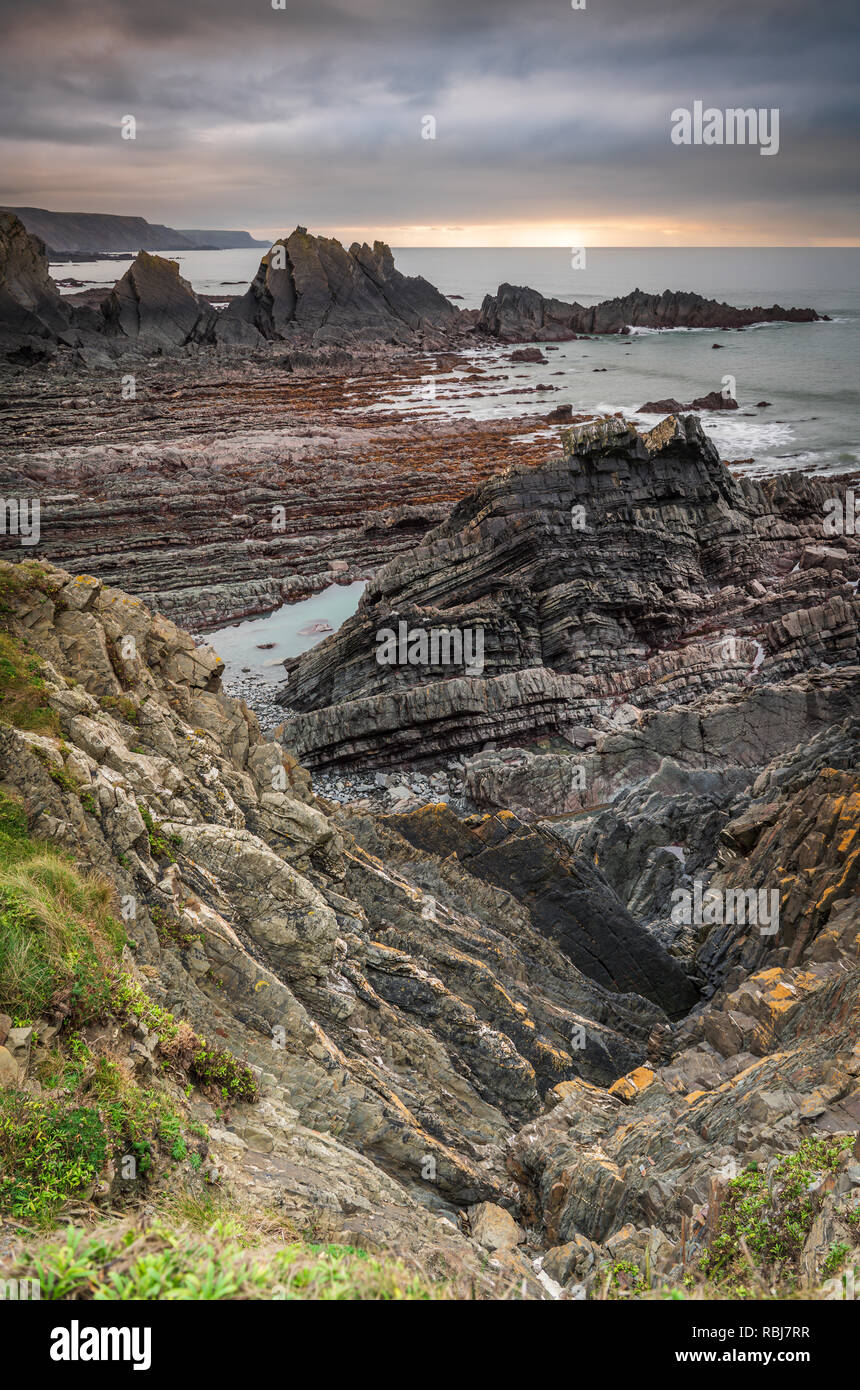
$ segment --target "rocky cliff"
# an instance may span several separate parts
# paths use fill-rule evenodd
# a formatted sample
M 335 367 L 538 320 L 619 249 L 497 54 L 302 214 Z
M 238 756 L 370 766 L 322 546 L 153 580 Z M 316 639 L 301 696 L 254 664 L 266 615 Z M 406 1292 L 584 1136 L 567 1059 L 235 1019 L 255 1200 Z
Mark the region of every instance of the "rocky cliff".
M 798 1275 L 810 1286 L 826 1279 L 833 1242 L 853 1243 L 850 1199 L 860 1182 L 850 1156 L 858 1109 L 857 724 L 839 705 L 839 672 L 824 678 L 777 738 L 793 748 L 767 760 L 752 725 L 745 775 L 721 767 L 734 748 L 702 748 L 708 771 L 686 783 L 666 765 L 600 814 L 524 824 L 504 811 L 461 819 L 441 806 L 384 818 L 320 801 L 305 770 L 283 746 L 261 738 L 253 714 L 221 692 L 219 656 L 128 595 L 90 578 L 27 562 L 1 566 L 0 785 L 4 828 L 25 816 L 28 833 L 100 875 L 122 907 L 136 1008 L 125 1065 L 137 1071 L 177 1065 L 158 1008 L 227 1049 L 257 1080 L 225 1101 L 192 1080 L 182 1106 L 204 1136 L 199 1184 L 215 1182 L 235 1211 L 271 1210 L 313 1232 L 324 1212 L 329 1237 L 417 1260 L 425 1271 L 470 1280 L 480 1296 L 597 1296 L 608 1279 L 678 1282 L 719 1226 L 737 1165 L 753 1160 L 768 1173 L 797 1151 L 822 1180 L 797 1252 Z M 661 905 L 653 873 L 654 841 L 683 833 L 703 878 L 778 882 L 787 932 L 774 938 L 719 926 L 663 935 L 643 921 Z M 13 1028 L 0 1050 L 0 1099 L 12 1085 L 31 1097 L 78 1007 L 58 997 L 36 1030 Z M 153 1177 L 142 1184 L 104 1180 L 91 1196 L 96 1208 L 161 1200 Z M 93 1019 L 76 1035 L 89 1056 L 117 1055 L 117 1027 Z M 681 831 L 676 797 L 699 798 Z M 692 973 L 711 998 L 697 1005 Z
M 174 251 L 189 250 L 204 244 L 196 234 L 184 233 L 160 224 L 152 224 L 142 217 L 107 214 L 59 212 L 34 207 L 1 208 L 17 217 L 29 233 L 43 241 L 50 250 L 51 257 L 57 259 L 64 254 L 91 254 L 167 250 Z
M 208 249 L 233 249 L 260 248 L 269 246 L 269 241 L 252 237 L 249 232 L 241 230 L 201 229 L 180 229 L 180 234 L 197 247 Z

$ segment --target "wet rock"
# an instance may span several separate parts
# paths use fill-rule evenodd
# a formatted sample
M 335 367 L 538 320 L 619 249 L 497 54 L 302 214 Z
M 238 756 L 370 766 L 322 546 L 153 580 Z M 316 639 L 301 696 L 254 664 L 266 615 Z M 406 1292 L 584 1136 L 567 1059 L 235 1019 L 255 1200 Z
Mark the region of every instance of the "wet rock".
M 647 402 L 638 408 L 639 412 L 647 414 L 679 414 L 689 411 L 710 410 L 733 410 L 738 408 L 738 403 L 732 396 L 724 396 L 721 392 L 715 391 L 686 404 L 681 404 L 673 399 L 668 399 Z

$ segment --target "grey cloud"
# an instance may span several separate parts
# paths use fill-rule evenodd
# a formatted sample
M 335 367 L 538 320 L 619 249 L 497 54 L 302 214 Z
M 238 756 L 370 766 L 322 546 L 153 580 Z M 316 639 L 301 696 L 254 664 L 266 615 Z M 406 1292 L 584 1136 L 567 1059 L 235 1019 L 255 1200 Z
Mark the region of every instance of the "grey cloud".
M 156 220 L 192 225 L 202 217 L 228 224 L 280 225 L 286 193 L 308 223 L 452 223 L 572 220 L 588 209 L 588 219 L 661 211 L 671 225 L 695 202 L 703 211 L 728 201 L 777 217 L 814 194 L 820 215 L 848 226 L 854 214 L 857 30 L 854 7 L 835 0 L 812 6 L 805 0 L 731 0 L 721 5 L 683 0 L 589 0 L 586 12 L 572 12 L 563 0 L 291 0 L 285 13 L 245 0 L 147 0 L 95 0 L 84 8 L 65 0 L 42 0 L 37 10 L 0 0 L 0 20 L 8 30 L 7 58 L 0 58 L 0 120 L 3 132 L 3 202 L 23 201 L 35 186 L 68 202 L 69 158 L 80 184 L 76 206 L 140 212 Z M 677 149 L 668 142 L 669 112 L 698 98 L 709 104 L 780 106 L 781 148 L 778 159 L 762 160 L 749 150 Z M 133 149 L 118 142 L 118 119 L 128 111 L 139 119 L 139 137 Z M 420 142 L 418 123 L 425 112 L 438 117 L 437 140 Z

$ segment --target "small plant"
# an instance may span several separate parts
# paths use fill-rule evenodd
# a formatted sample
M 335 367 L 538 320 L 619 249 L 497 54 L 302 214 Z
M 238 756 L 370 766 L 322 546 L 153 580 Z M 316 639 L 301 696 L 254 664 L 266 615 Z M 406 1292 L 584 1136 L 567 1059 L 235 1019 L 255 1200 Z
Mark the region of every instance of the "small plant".
M 203 939 L 202 932 L 189 930 L 182 926 L 180 919 L 168 915 L 163 909 L 156 905 L 150 905 L 149 910 L 150 917 L 155 925 L 159 941 L 162 945 L 175 944 L 184 948 Z
M 611 1265 L 608 1271 L 606 1296 L 611 1299 L 626 1293 L 639 1293 L 645 1290 L 646 1286 L 644 1276 L 636 1264 L 628 1260 L 618 1260 Z
M 138 808 L 147 830 L 151 855 L 155 859 L 166 859 L 171 863 L 175 862 L 176 857 L 173 851 L 181 847 L 181 838 L 178 834 L 165 831 L 164 827 L 154 819 L 149 811 L 143 804 L 139 804 Z
M 126 695 L 115 696 L 107 695 L 99 698 L 99 706 L 107 713 L 117 715 L 136 728 L 139 724 L 140 714 L 138 706 L 130 696 Z
M 828 1277 L 837 1273 L 844 1263 L 850 1251 L 848 1244 L 844 1242 L 833 1242 L 823 1263 L 821 1271 L 823 1277 Z
M 61 763 L 57 763 L 44 748 L 33 746 L 30 751 L 43 765 L 54 783 L 67 793 L 72 794 L 80 794 L 80 785 L 77 781 L 65 768 Z
M 843 1152 L 854 1143 L 853 1135 L 833 1137 L 813 1135 L 804 1138 L 795 1152 L 781 1156 L 769 1176 L 754 1163 L 728 1183 L 720 1212 L 718 1233 L 700 1259 L 700 1267 L 711 1282 L 732 1291 L 734 1297 L 749 1296 L 745 1278 L 751 1259 L 758 1270 L 779 1264 L 789 1288 L 797 1281 L 799 1256 L 823 1200 L 822 1178 L 836 1171 Z

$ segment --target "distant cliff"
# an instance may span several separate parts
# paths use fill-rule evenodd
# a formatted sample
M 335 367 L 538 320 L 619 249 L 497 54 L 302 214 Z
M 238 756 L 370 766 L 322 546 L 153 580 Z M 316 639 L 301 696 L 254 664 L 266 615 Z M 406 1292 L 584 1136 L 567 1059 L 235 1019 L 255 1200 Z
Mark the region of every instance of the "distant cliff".
M 246 231 L 204 230 L 182 231 L 160 224 L 152 224 L 142 217 L 80 212 L 57 212 L 33 207 L 1 208 L 17 215 L 27 231 L 43 240 L 52 260 L 65 254 L 105 253 L 170 250 L 215 249 L 268 246 L 268 242 L 255 240 Z
M 220 249 L 235 249 L 268 247 L 271 243 L 266 240 L 254 239 L 248 231 L 240 230 L 181 229 L 180 236 L 201 247 Z
M 27 231 L 43 240 L 51 258 L 64 253 L 115 252 L 146 250 L 192 250 L 196 244 L 174 229 L 158 224 L 152 224 L 140 217 L 93 213 L 57 212 L 32 207 L 2 208 L 17 215 Z

